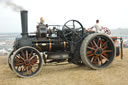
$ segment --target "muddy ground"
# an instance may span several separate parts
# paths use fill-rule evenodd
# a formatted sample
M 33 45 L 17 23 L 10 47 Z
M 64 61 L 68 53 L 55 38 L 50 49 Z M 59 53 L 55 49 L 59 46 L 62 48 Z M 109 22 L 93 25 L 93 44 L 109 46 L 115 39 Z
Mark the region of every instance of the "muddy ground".
M 113 63 L 108 67 L 103 69 L 97 70 L 92 70 L 87 67 L 80 67 L 73 64 L 62 64 L 58 65 L 54 64 L 50 64 L 46 66 L 44 66 L 42 70 L 37 76 L 29 78 L 19 78 L 15 73 L 10 70 L 7 64 L 7 57 L 5 56 L 0 56 L 0 85 L 128 85 L 128 49 L 124 49 L 124 59 L 122 60 L 121 61 L 120 57 L 116 57 Z

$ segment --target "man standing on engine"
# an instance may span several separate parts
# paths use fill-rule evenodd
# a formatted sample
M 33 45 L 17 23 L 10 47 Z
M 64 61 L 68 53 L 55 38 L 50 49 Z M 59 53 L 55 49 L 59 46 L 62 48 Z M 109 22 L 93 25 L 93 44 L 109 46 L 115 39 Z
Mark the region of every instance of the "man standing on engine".
M 90 28 L 89 27 L 89 31 L 93 29 L 93 28 L 97 29 L 94 31 L 99 32 L 100 32 L 105 28 L 99 24 L 99 20 L 96 20 L 96 24 Z

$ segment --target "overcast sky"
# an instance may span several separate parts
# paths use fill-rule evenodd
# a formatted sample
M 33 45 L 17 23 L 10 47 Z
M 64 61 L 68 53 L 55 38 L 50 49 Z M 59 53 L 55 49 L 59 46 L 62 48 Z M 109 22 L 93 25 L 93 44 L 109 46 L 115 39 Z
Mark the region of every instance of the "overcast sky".
M 128 0 L 10 0 L 13 2 L 27 10 L 28 10 L 28 20 L 29 32 L 37 31 L 36 30 L 36 26 L 39 21 L 40 17 L 42 17 L 45 19 L 45 23 L 50 24 L 57 24 L 62 25 L 67 21 L 71 19 L 75 19 L 81 22 L 85 28 L 88 28 L 95 24 L 95 20 L 98 19 L 100 20 L 100 24 L 107 27 L 111 29 L 120 28 L 128 28 Z M 5 3 L 0 2 L 0 33 L 3 32 L 21 32 L 21 28 L 20 13 L 18 12 L 13 11 L 11 7 L 6 5 L 5 4 Z

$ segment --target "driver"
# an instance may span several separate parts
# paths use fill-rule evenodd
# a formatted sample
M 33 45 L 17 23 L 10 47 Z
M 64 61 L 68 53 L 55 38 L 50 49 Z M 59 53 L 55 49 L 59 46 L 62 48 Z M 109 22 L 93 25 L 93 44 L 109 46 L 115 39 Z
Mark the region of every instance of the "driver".
M 44 24 L 44 20 L 42 16 L 40 19 L 39 25 L 38 23 L 37 28 L 41 27 L 39 26 L 44 26 L 44 28 L 48 28 L 48 24 Z
M 96 30 L 96 32 L 100 32 L 105 28 L 99 24 L 99 20 L 97 18 L 96 23 L 96 24 L 90 28 L 89 27 L 89 31 L 93 29 L 94 27 Z
M 42 16 L 40 19 L 39 25 L 38 23 L 37 28 L 37 32 L 40 38 L 41 37 L 46 37 L 47 35 L 47 31 L 48 25 L 46 24 L 44 24 L 44 20 Z

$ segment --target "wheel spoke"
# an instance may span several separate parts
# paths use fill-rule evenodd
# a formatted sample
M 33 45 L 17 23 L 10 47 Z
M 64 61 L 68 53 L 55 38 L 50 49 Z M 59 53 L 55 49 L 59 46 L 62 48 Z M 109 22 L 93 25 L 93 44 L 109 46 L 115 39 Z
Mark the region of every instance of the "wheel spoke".
M 64 35 L 67 36 L 73 33 L 71 32 L 73 31 L 70 32 Z
M 69 29 L 71 28 L 66 25 L 64 25 L 64 26 L 72 31 L 73 30 Z
M 102 52 L 112 52 L 112 50 L 105 50 Z
M 26 49 L 26 60 L 28 60 L 28 51 Z
M 76 32 L 77 31 L 82 28 L 80 28 L 80 26 L 79 28 L 75 28 Z
M 17 71 L 19 68 L 19 66 L 17 66 Z
M 94 49 L 95 47 L 91 41 L 91 44 Z
M 32 49 L 30 54 L 29 55 L 29 59 L 32 55 L 33 51 Z
M 31 73 L 33 73 L 32 66 L 33 65 L 30 65 L 30 69 Z
M 92 56 L 91 60 L 91 64 L 93 62 L 94 58 L 94 56 Z
M 29 70 L 28 66 L 27 65 L 27 75 Z
M 24 62 L 26 60 L 22 57 L 18 55 L 16 55 L 17 58 L 21 58 Z
M 101 65 L 99 57 L 97 58 L 98 62 L 98 65 Z
M 102 49 L 104 50 L 109 47 L 106 46 Z
M 97 64 L 97 61 L 96 61 L 98 57 L 98 55 L 92 57 L 94 57 L 94 58 L 92 63 L 95 64 Z
M 103 47 L 107 44 L 107 40 L 104 44 L 103 42 L 102 48 Z
M 36 64 L 38 62 L 39 65 L 38 59 L 37 61 L 37 58 L 34 59 L 33 59 L 29 62 L 33 65 Z
M 100 42 L 99 38 L 98 37 L 97 44 L 98 47 Z
M 34 55 L 28 60 L 30 61 L 35 57 L 38 55 Z
M 98 49 L 98 47 L 94 39 L 93 42 L 95 44 L 95 48 L 96 46 Z
M 75 30 L 75 24 L 74 23 L 75 21 L 73 19 L 73 27 Z
M 100 56 L 102 57 L 108 61 L 109 61 L 109 59 L 102 55 Z
M 24 62 L 18 58 L 16 58 L 16 61 L 19 62 Z
M 88 48 L 88 49 L 95 50 L 97 49 L 90 47 L 88 47 Z
M 78 33 L 73 30 L 71 31 L 76 34 L 78 37 L 79 38 L 81 38 L 79 34 L 80 33 Z
M 72 32 L 78 36 L 80 38 L 81 38 L 79 34 L 66 25 L 63 26 L 67 27 L 70 31 L 71 29 L 71 33 Z M 66 34 L 66 36 L 67 36 L 67 35 Z
M 97 56 L 94 56 L 94 59 L 92 63 L 95 64 L 97 64 L 96 59 L 97 61 Z
M 25 60 L 25 55 L 23 51 L 21 51 L 22 55 L 24 58 Z
M 22 70 L 23 73 L 26 69 L 26 66 L 24 66 Z
M 91 54 L 89 55 L 87 56 L 89 57 L 94 55 L 95 54 Z
M 93 52 L 94 51 L 88 51 L 87 53 L 89 54 Z
M 102 38 L 100 41 L 100 48 L 102 48 Z
M 16 63 L 16 66 L 20 66 L 24 64 L 24 62 L 20 63 Z
M 101 66 L 103 64 L 102 59 L 103 58 L 99 57 L 100 58 Z

